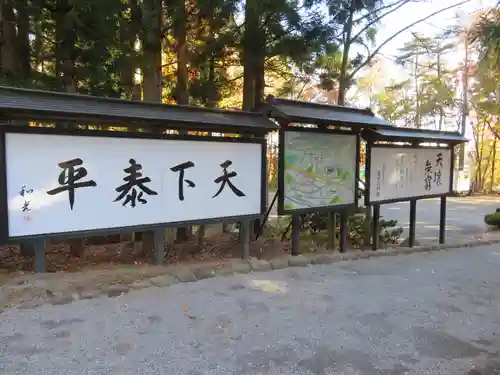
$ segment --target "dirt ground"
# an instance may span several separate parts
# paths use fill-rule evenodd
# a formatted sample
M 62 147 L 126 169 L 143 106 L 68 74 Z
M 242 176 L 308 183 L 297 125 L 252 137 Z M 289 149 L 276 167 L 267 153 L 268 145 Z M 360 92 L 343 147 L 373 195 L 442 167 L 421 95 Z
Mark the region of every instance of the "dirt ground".
M 83 294 L 97 291 L 114 284 L 129 284 L 135 281 L 165 274 L 168 269 L 196 263 L 208 264 L 223 267 L 228 260 L 241 257 L 241 246 L 235 233 L 223 233 L 207 237 L 202 247 L 198 246 L 195 239 L 182 244 L 166 245 L 165 265 L 153 265 L 152 254 L 144 254 L 131 242 L 122 242 L 104 245 L 94 245 L 87 239 L 83 257 L 76 257 L 70 253 L 70 248 L 67 242 L 48 244 L 46 261 L 47 274 L 35 274 L 33 270 L 33 258 L 22 256 L 19 246 L 15 245 L 3 246 L 0 250 L 0 307 L 24 303 L 30 300 L 36 301 L 60 294 L 67 295 L 73 293 Z M 252 242 L 249 256 L 260 259 L 271 259 L 288 252 L 288 243 L 282 243 L 273 239 L 262 239 Z
M 186 243 L 165 244 L 165 260 L 163 265 L 154 265 L 152 253 L 144 254 L 140 242 L 120 241 L 118 236 L 94 237 L 85 239 L 82 256 L 72 254 L 68 241 L 46 242 L 46 265 L 47 273 L 39 274 L 34 273 L 34 257 L 23 253 L 18 245 L 8 245 L 0 246 L 0 308 L 15 305 L 37 305 L 41 301 L 60 296 L 93 294 L 106 289 L 109 285 L 120 284 L 129 285 L 136 281 L 166 274 L 174 268 L 181 268 L 187 265 L 209 265 L 215 268 L 223 267 L 231 260 L 241 258 L 242 246 L 236 233 L 217 232 L 206 235 L 202 246 L 198 245 L 196 236 Z M 280 241 L 281 235 L 267 231 L 259 239 L 252 242 L 250 248 L 250 258 L 269 260 L 290 253 L 290 241 Z M 325 245 L 326 235 L 308 235 L 301 238 L 300 250 L 307 252 L 321 252 L 328 251 Z
M 153 254 L 144 254 L 141 249 L 140 242 L 135 244 L 130 241 L 95 245 L 96 240 L 86 239 L 84 243 L 85 250 L 82 257 L 71 255 L 69 243 L 64 241 L 47 244 L 46 255 L 47 272 L 70 271 L 77 271 L 98 266 L 99 268 L 120 265 L 137 265 L 151 264 L 153 260 Z M 184 243 L 165 245 L 165 264 L 171 264 L 207 261 L 219 261 L 230 258 L 237 258 L 241 256 L 241 246 L 238 241 L 237 235 L 233 233 L 223 233 L 206 237 L 202 246 L 198 246 L 196 238 Z M 33 272 L 33 256 L 23 256 L 19 245 L 6 245 L 0 247 L 0 272 L 4 274 L 18 271 Z M 250 256 L 257 258 L 271 258 L 287 250 L 289 244 L 270 239 L 260 239 L 251 243 Z

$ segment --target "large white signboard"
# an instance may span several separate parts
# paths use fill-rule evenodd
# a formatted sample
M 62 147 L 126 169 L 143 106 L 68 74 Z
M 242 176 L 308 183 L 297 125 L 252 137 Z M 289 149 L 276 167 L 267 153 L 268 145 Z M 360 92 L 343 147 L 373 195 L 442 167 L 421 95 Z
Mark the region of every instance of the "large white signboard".
M 452 156 L 450 149 L 424 148 L 408 148 L 380 147 L 371 147 L 371 152 L 369 157 L 370 165 L 369 198 L 371 203 L 389 200 L 395 200 L 413 197 L 420 197 L 446 194 L 450 192 L 450 179 Z
M 285 212 L 296 210 L 351 204 L 355 203 L 356 185 L 357 136 L 349 134 L 321 133 L 294 131 L 286 130 L 284 134 L 283 154 L 284 160 L 282 205 Z
M 8 228 L 10 237 L 167 223 L 249 215 L 261 214 L 262 145 L 257 143 L 143 139 L 77 136 L 7 133 L 5 142 L 8 213 Z

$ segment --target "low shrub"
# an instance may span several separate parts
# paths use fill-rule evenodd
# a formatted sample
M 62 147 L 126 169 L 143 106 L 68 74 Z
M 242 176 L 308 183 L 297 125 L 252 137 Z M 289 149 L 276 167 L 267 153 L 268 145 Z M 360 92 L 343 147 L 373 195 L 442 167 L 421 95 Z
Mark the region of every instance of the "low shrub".
M 366 238 L 366 229 L 370 230 L 369 236 L 372 237 L 371 227 L 367 228 L 366 222 L 366 216 L 363 214 L 355 214 L 349 218 L 348 224 L 349 230 L 348 237 L 352 244 L 357 245 L 369 245 L 364 243 L 364 239 Z M 397 226 L 397 220 L 388 220 L 380 219 L 380 242 L 384 244 L 394 244 L 399 242 L 399 239 L 403 231 L 403 228 Z
M 365 213 L 354 213 L 349 217 L 348 222 L 349 233 L 348 234 L 349 241 L 355 246 L 368 245 L 364 240 L 366 237 L 366 230 L 370 230 L 370 237 L 371 235 L 371 226 L 369 229 L 365 222 L 366 218 Z M 316 213 L 315 214 L 303 215 L 301 222 L 301 232 L 308 232 L 312 235 L 316 235 L 328 229 L 328 213 Z M 398 243 L 404 228 L 397 227 L 397 220 L 388 220 L 380 219 L 380 242 L 384 244 L 393 244 Z M 340 230 L 340 220 L 337 220 L 336 235 L 339 236 Z M 289 232 L 289 225 L 286 231 Z
M 487 225 L 499 227 L 500 229 L 500 213 L 498 210 L 497 212 L 490 214 L 486 215 L 484 219 L 484 221 Z

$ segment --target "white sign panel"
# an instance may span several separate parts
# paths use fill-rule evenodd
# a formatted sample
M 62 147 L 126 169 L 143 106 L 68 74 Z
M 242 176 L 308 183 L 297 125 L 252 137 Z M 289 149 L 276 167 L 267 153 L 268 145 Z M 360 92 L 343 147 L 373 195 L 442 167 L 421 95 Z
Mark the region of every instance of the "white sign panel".
M 249 215 L 261 214 L 262 145 L 257 143 L 143 139 L 55 135 L 7 133 L 5 142 L 9 237 L 22 236 L 167 223 Z
M 351 204 L 355 203 L 356 185 L 357 136 L 350 134 L 320 133 L 294 131 L 284 131 L 284 153 L 283 189 L 284 193 L 283 207 L 284 211 L 289 211 L 312 208 Z
M 406 148 L 380 147 L 371 147 L 370 162 L 370 179 L 369 184 L 370 202 L 390 200 L 446 194 L 450 192 L 450 174 L 452 158 L 450 149 L 422 148 Z

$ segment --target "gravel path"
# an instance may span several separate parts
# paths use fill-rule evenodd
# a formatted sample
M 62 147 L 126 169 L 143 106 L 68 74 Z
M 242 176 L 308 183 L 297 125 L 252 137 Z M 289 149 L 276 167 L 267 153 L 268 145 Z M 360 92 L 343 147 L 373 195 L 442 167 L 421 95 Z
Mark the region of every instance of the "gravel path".
M 409 374 L 500 374 L 500 328 L 500 247 L 496 245 L 473 249 L 465 249 L 380 258 L 238 276 L 138 291 L 116 298 L 103 297 L 62 306 L 45 306 L 32 310 L 7 310 L 0 314 L 0 374 L 60 375 L 141 374 L 181 375 L 223 374 L 246 375 L 255 374 L 311 375 L 346 374 L 386 375 Z

